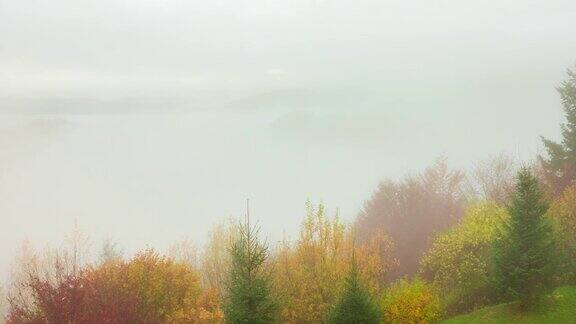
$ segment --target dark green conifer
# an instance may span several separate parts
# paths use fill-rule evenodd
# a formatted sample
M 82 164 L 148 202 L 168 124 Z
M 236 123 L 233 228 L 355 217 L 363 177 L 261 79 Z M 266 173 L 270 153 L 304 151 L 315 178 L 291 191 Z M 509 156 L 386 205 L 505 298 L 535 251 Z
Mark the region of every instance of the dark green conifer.
M 562 193 L 565 188 L 576 181 L 576 73 L 568 69 L 568 80 L 564 82 L 557 89 L 560 95 L 567 122 L 561 125 L 562 135 L 562 141 L 558 143 L 548 139 L 542 138 L 544 144 L 548 154 L 547 158 L 541 157 L 542 164 L 545 178 L 547 182 L 553 190 L 553 193 L 557 195 Z
M 231 271 L 227 289 L 227 295 L 223 307 L 226 323 L 233 323 L 257 324 L 266 323 L 271 323 L 275 321 L 277 314 L 277 304 L 271 293 L 270 283 L 271 279 L 270 275 L 266 268 L 265 263 L 268 256 L 268 249 L 266 245 L 261 243 L 258 238 L 258 227 L 250 227 L 249 221 L 247 220 L 239 225 L 239 237 L 233 245 L 231 249 L 232 259 Z
M 519 300 L 521 308 L 528 308 L 535 305 L 545 293 L 552 289 L 552 277 L 554 272 L 555 250 L 551 225 L 545 215 L 548 205 L 544 200 L 538 181 L 527 168 L 523 168 L 519 173 L 514 196 L 508 209 L 510 216 L 509 220 L 504 224 L 503 238 L 496 243 L 494 258 L 494 282 L 498 292 L 506 300 Z
M 330 323 L 337 324 L 376 324 L 380 323 L 382 316 L 379 308 L 373 297 L 363 284 L 354 258 L 346 278 L 344 288 L 339 300 L 332 311 L 329 319 Z

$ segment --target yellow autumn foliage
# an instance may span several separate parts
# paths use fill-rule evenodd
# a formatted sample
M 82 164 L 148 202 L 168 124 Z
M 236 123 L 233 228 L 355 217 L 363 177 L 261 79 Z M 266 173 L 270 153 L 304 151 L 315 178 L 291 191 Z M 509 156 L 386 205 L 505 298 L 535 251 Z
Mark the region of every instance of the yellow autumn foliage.
M 421 272 L 424 277 L 433 281 L 444 293 L 444 298 L 448 312 L 458 312 L 467 310 L 487 303 L 490 297 L 490 290 L 488 286 L 488 274 L 492 244 L 499 234 L 499 227 L 508 216 L 507 212 L 504 208 L 492 203 L 478 203 L 468 208 L 465 215 L 457 225 L 436 237 L 430 250 L 426 253 L 421 262 Z
M 402 279 L 395 283 L 386 291 L 382 300 L 382 308 L 385 323 L 412 324 L 417 324 L 431 323 L 438 319 L 441 313 L 441 301 L 434 287 L 430 284 L 416 277 L 413 281 Z
M 388 271 L 396 264 L 392 256 L 392 242 L 388 237 L 382 234 L 374 237 L 371 241 L 359 245 L 354 244 L 354 237 L 352 231 L 339 220 L 337 215 L 333 217 L 327 217 L 324 205 L 315 206 L 308 202 L 306 206 L 306 216 L 302 224 L 298 240 L 293 244 L 287 240 L 281 244 L 275 259 L 274 283 L 282 305 L 281 317 L 284 323 L 324 323 L 330 308 L 338 298 L 354 250 L 360 272 L 373 293 L 378 293 Z
M 559 245 L 562 249 L 564 259 L 562 263 L 564 268 L 562 270 L 563 280 L 570 284 L 576 283 L 576 185 L 572 185 L 565 190 L 551 205 L 547 213 L 552 220 L 555 229 L 558 234 L 558 241 Z
M 199 275 L 188 264 L 176 262 L 169 258 L 161 256 L 152 250 L 147 250 L 138 254 L 123 266 L 123 278 L 126 288 L 139 298 L 140 302 L 139 306 L 142 311 L 155 312 L 153 318 L 163 319 L 171 323 L 216 323 L 222 320 L 223 316 L 219 306 L 217 295 L 214 291 L 208 290 L 203 291 L 200 285 Z

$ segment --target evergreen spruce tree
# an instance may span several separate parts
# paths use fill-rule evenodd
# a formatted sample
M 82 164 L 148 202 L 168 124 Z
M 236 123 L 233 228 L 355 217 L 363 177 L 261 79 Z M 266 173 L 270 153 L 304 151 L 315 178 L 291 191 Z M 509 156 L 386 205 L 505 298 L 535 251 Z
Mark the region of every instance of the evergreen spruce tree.
M 271 323 L 275 321 L 277 313 L 277 305 L 274 299 L 271 295 L 270 282 L 271 279 L 269 273 L 265 268 L 265 264 L 268 254 L 268 249 L 266 245 L 259 242 L 258 237 L 258 231 L 257 227 L 250 227 L 249 221 L 247 220 L 239 225 L 239 237 L 233 245 L 231 249 L 232 262 L 227 290 L 227 295 L 223 307 L 226 323 L 245 323 L 250 324 Z
M 381 322 L 381 312 L 373 297 L 362 283 L 355 259 L 353 259 L 349 272 L 346 278 L 343 292 L 338 302 L 330 314 L 329 322 L 335 324 L 376 324 Z
M 522 168 L 518 175 L 515 193 L 508 209 L 510 216 L 509 220 L 504 224 L 504 234 L 502 239 L 496 243 L 494 258 L 494 282 L 500 295 L 507 300 L 519 300 L 521 308 L 525 309 L 536 305 L 542 296 L 552 288 L 552 279 L 554 268 L 554 255 L 555 251 L 552 233 L 552 227 L 545 216 L 548 206 L 544 200 L 538 181 L 527 168 Z
M 542 139 L 548 154 L 548 158 L 540 157 L 543 167 L 545 179 L 552 188 L 555 195 L 561 194 L 564 188 L 575 182 L 576 178 L 576 72 L 568 70 L 568 80 L 564 82 L 557 89 L 561 97 L 562 103 L 566 118 L 566 123 L 561 125 L 562 133 L 562 141 L 559 143 L 543 138 Z

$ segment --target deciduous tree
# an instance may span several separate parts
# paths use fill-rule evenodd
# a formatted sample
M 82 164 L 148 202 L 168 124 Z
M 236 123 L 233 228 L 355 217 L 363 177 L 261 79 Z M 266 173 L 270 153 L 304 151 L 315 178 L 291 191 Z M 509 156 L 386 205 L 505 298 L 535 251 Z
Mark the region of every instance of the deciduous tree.
M 558 236 L 558 240 L 563 253 L 562 256 L 561 268 L 563 281 L 568 284 L 576 284 L 576 184 L 566 188 L 562 195 L 556 198 L 548 211 L 548 215 L 552 219 L 554 227 Z
M 371 199 L 365 203 L 364 208 L 358 216 L 356 224 L 360 241 L 365 240 L 382 231 L 391 237 L 396 247 L 396 256 L 400 265 L 391 277 L 395 279 L 407 275 L 412 275 L 417 272 L 422 255 L 429 249 L 434 234 L 448 228 L 459 220 L 463 213 L 465 202 L 462 186 L 465 175 L 459 171 L 449 169 L 445 159 L 439 159 L 436 164 L 417 176 L 410 176 L 399 182 L 388 181 L 381 183 Z
M 467 191 L 469 200 L 484 200 L 494 202 L 499 205 L 504 206 L 508 202 L 514 191 L 514 180 L 517 170 L 513 159 L 504 153 L 490 157 L 478 163 L 472 171 L 467 175 Z
M 441 302 L 435 287 L 419 278 L 416 278 L 411 281 L 405 279 L 401 279 L 388 288 L 383 296 L 382 307 L 385 323 L 409 324 L 432 323 L 436 321 L 441 315 Z
M 200 273 L 203 287 L 207 289 L 215 292 L 220 300 L 224 297 L 226 288 L 225 283 L 228 278 L 232 261 L 230 250 L 233 245 L 236 241 L 239 235 L 237 226 L 231 221 L 227 221 L 218 224 L 210 231 L 207 243 L 203 249 L 200 264 Z
M 324 205 L 320 204 L 316 206 L 307 201 L 306 208 L 306 215 L 302 223 L 299 236 L 297 242 L 283 241 L 275 259 L 275 286 L 279 294 L 282 307 L 281 316 L 284 323 L 323 323 L 327 321 L 330 308 L 336 303 L 341 293 L 346 275 L 351 261 L 351 256 L 355 254 L 358 265 L 358 270 L 367 288 L 371 293 L 376 294 L 380 292 L 381 287 L 390 271 L 396 266 L 396 262 L 392 255 L 393 245 L 391 239 L 381 232 L 362 244 L 355 244 L 355 238 L 354 231 L 339 220 L 337 214 L 333 217 L 328 216 Z
M 491 302 L 493 298 L 490 285 L 489 275 L 492 247 L 501 232 L 501 228 L 508 217 L 508 213 L 504 207 L 500 207 L 493 202 L 475 203 L 468 208 L 463 218 L 457 225 L 436 237 L 431 249 L 426 253 L 421 263 L 423 276 L 431 281 L 442 290 L 445 309 L 448 313 L 457 313 L 467 311 Z

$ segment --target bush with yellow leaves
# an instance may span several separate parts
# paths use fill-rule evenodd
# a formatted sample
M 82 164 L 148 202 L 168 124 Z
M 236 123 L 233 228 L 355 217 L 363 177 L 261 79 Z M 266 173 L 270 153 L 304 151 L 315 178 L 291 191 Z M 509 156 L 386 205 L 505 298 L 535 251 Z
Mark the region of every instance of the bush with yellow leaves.
M 382 300 L 382 307 L 385 323 L 400 323 L 404 324 L 427 323 L 433 322 L 439 318 L 441 311 L 441 304 L 440 299 L 433 285 L 426 282 L 421 279 L 417 278 L 411 281 L 401 279 L 389 288 L 385 293 Z

